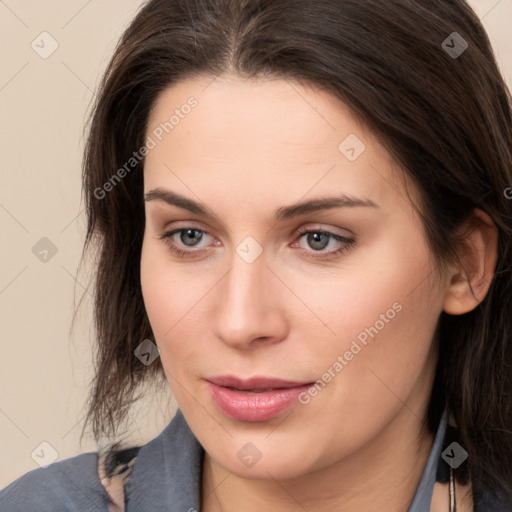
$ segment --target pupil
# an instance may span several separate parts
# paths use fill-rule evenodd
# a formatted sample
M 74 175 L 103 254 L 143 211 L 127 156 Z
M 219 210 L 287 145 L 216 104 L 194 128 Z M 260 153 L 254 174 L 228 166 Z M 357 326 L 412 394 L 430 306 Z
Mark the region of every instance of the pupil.
M 313 233 L 308 235 L 308 242 L 312 248 L 319 250 L 323 249 L 327 246 L 328 242 L 328 236 L 322 233 Z M 321 238 L 324 237 L 324 241 L 322 243 Z

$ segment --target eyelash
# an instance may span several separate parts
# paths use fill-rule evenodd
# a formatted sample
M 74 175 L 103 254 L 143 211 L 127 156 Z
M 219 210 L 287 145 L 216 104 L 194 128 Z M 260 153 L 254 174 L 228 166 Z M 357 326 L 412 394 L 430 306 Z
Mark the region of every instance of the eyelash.
M 344 243 L 338 249 L 324 252 L 325 251 L 310 251 L 303 249 L 298 249 L 302 252 L 317 254 L 316 256 L 308 256 L 314 258 L 331 259 L 337 256 L 341 256 L 355 245 L 355 239 L 342 236 L 325 230 L 319 229 L 301 228 L 297 233 L 297 239 L 300 239 L 304 235 L 312 233 L 325 235 L 337 241 Z M 164 241 L 170 250 L 181 257 L 193 257 L 193 255 L 204 251 L 200 249 L 183 250 L 171 241 L 172 236 L 178 233 L 189 230 L 197 231 L 204 234 L 208 234 L 206 231 L 192 227 L 184 227 L 167 232 L 160 236 L 158 238 Z

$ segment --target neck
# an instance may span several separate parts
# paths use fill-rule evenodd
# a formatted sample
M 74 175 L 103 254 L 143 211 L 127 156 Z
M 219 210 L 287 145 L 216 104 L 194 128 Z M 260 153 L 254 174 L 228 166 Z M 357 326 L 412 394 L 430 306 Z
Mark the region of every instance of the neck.
M 302 510 L 320 512 L 336 510 L 342 512 L 361 510 L 372 512 L 386 510 L 396 512 L 407 512 L 414 495 L 433 444 L 433 435 L 423 428 L 418 417 L 404 406 L 397 416 L 372 441 L 356 452 L 333 465 L 297 478 L 282 480 L 254 480 L 242 478 L 221 467 L 206 454 L 203 465 L 202 496 L 202 511 L 207 512 L 233 512 L 241 510 L 245 512 L 260 512 L 264 510 L 287 512 Z

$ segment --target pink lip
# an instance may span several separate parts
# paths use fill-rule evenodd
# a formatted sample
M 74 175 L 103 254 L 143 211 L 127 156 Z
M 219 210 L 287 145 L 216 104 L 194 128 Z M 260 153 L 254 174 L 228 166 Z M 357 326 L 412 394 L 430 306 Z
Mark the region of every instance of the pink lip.
M 300 394 L 308 389 L 314 383 L 306 382 L 287 381 L 279 379 L 256 377 L 245 380 L 230 376 L 220 376 L 206 379 L 208 383 L 210 393 L 214 402 L 224 414 L 233 419 L 244 421 L 264 421 L 277 416 L 296 403 Z

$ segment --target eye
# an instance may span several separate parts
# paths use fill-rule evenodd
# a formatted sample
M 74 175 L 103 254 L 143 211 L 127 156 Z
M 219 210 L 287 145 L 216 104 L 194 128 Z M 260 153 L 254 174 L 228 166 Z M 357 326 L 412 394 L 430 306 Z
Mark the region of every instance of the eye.
M 299 242 L 294 242 L 293 246 L 297 246 L 307 252 L 311 253 L 313 257 L 331 257 L 335 255 L 343 253 L 355 244 L 355 240 L 344 236 L 320 229 L 310 229 L 304 228 L 299 231 Z
M 204 231 L 202 230 L 191 227 L 177 229 L 164 233 L 160 238 L 164 240 L 170 250 L 182 256 L 189 255 L 195 252 L 202 252 L 204 245 L 199 244 L 208 237 L 213 238 Z M 183 247 L 194 248 L 200 247 L 200 249 L 193 249 L 191 250 L 183 249 Z

